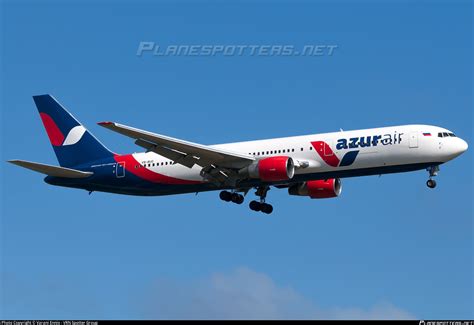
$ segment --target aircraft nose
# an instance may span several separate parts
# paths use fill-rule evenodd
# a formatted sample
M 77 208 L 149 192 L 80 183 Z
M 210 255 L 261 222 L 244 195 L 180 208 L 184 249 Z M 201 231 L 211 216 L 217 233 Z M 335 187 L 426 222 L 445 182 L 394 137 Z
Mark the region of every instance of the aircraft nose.
M 463 153 L 468 149 L 468 145 L 467 142 L 460 138 L 449 138 L 450 141 L 445 144 L 444 151 L 447 160 L 449 160 L 453 159 L 457 157 Z
M 466 141 L 462 139 L 459 138 L 459 142 L 457 146 L 459 148 L 457 148 L 459 152 L 459 154 L 461 154 L 465 152 L 468 149 L 468 145 Z

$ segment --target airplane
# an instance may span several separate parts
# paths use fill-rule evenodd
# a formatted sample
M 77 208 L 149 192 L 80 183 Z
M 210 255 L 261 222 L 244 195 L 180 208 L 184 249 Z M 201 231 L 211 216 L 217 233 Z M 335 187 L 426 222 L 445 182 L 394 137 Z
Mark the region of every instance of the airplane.
M 220 200 L 240 204 L 244 203 L 244 195 L 254 188 L 258 200 L 252 200 L 249 205 L 250 210 L 271 214 L 274 206 L 266 202 L 267 193 L 271 187 L 287 190 L 289 195 L 306 196 L 312 199 L 338 198 L 342 190 L 342 178 L 426 170 L 430 173 L 426 185 L 430 188 L 437 187 L 433 177 L 437 176 L 440 165 L 457 157 L 468 149 L 468 144 L 449 130 L 432 125 L 406 125 L 298 136 L 212 145 L 204 145 L 162 135 L 113 122 L 99 122 L 100 126 L 133 139 L 145 152 L 129 154 L 118 154 L 109 150 L 98 140 L 51 95 L 45 94 L 33 98 L 60 165 L 56 166 L 21 160 L 8 160 L 14 164 L 47 175 L 44 180 L 47 184 L 86 190 L 90 194 L 95 191 L 142 196 L 156 196 L 219 190 Z

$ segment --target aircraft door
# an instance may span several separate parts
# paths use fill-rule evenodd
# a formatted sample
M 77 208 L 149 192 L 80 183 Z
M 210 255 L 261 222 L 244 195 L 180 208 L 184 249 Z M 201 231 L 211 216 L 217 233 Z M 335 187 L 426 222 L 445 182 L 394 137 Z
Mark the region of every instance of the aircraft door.
M 325 145 L 323 151 L 324 149 L 324 156 L 333 156 L 334 154 L 333 149 L 331 148 L 335 148 L 333 144 L 335 142 L 332 139 L 326 142 L 330 145 Z
M 412 132 L 410 133 L 409 144 L 409 148 L 418 148 L 418 132 Z
M 117 178 L 121 178 L 125 176 L 125 162 L 117 162 L 116 167 L 116 176 Z

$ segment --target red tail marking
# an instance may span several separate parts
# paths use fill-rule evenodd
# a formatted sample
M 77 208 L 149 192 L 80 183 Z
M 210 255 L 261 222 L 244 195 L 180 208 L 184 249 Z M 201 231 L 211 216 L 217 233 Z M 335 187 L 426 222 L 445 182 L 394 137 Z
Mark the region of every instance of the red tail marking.
M 47 114 L 42 112 L 40 115 L 41 118 L 49 138 L 52 145 L 55 146 L 59 146 L 63 143 L 64 139 L 64 136 L 59 128 L 51 117 Z

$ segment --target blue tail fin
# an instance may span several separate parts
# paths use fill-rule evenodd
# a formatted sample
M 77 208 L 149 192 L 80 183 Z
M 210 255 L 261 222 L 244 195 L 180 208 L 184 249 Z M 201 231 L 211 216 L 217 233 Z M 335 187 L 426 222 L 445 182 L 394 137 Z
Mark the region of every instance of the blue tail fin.
M 113 157 L 114 154 L 105 147 L 81 124 L 63 107 L 50 95 L 40 95 L 38 96 L 33 96 L 34 101 L 38 109 L 39 113 L 60 165 L 64 167 L 75 167 L 87 163 L 97 161 L 104 158 Z

